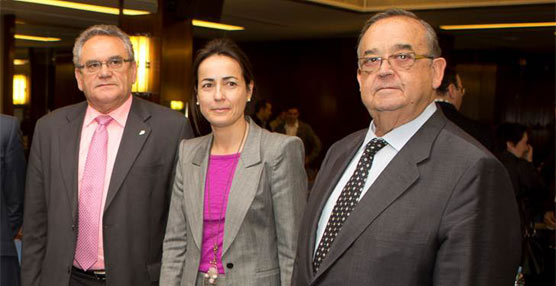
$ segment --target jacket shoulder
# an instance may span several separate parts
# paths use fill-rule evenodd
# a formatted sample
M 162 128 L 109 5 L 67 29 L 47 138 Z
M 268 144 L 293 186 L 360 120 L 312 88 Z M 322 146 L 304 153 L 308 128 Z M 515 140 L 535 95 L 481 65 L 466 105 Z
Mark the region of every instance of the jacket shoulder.
M 474 137 L 467 133 L 454 123 L 449 120 L 445 126 L 439 134 L 439 142 L 443 142 L 446 141 L 454 150 L 455 151 L 459 150 L 465 152 L 469 154 L 474 154 L 478 156 L 494 157 L 490 151 L 483 145 L 474 138 Z
M 300 138 L 296 136 L 291 136 L 276 132 L 271 132 L 265 129 L 261 129 L 261 149 L 266 152 L 281 151 L 286 145 L 291 144 L 296 144 L 293 142 L 296 142 L 302 146 L 302 142 Z
M 368 128 L 364 129 L 362 129 L 352 133 L 339 140 L 332 144 L 332 145 L 329 149 L 329 151 L 340 147 L 345 148 L 345 146 L 355 144 L 355 142 L 359 142 L 360 141 L 362 142 L 365 136 L 368 131 Z
M 171 109 L 167 107 L 135 96 L 133 99 L 137 105 L 149 111 L 153 115 L 157 117 L 161 117 L 166 118 L 172 120 L 178 120 L 185 121 L 186 117 L 181 113 L 177 111 Z
M 190 153 L 192 154 L 196 152 L 196 150 L 203 146 L 206 146 L 211 139 L 212 134 L 210 134 L 202 136 L 182 140 L 180 144 L 180 151 L 184 149 L 184 152 Z
M 79 116 L 84 116 L 87 106 L 87 101 L 82 101 L 82 102 L 70 105 L 56 109 L 53 111 L 48 113 L 43 116 L 37 121 L 37 125 L 49 125 L 51 124 L 56 125 L 63 121 L 67 122 L 67 121 Z

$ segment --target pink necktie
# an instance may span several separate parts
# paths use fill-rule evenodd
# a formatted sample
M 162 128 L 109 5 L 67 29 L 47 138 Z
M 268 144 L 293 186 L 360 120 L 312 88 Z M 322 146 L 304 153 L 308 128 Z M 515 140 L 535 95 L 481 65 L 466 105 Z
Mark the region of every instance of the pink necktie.
M 102 198 L 106 168 L 108 135 L 106 126 L 114 119 L 107 115 L 101 115 L 96 118 L 98 125 L 93 136 L 90 144 L 84 169 L 78 203 L 78 232 L 75 259 L 83 270 L 87 270 L 96 263 L 98 256 L 98 238 Z

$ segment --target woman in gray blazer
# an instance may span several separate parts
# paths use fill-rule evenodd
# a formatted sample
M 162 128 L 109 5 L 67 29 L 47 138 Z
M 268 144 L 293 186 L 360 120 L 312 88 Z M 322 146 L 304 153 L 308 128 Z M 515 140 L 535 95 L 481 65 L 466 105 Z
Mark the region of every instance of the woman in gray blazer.
M 254 83 L 250 64 L 244 53 L 230 40 L 218 39 L 210 42 L 198 53 L 194 62 L 194 85 L 197 104 L 203 117 L 210 123 L 212 133 L 206 136 L 182 141 L 179 151 L 179 161 L 177 166 L 163 251 L 160 285 L 290 285 L 295 254 L 298 229 L 307 194 L 307 181 L 303 163 L 304 154 L 302 142 L 299 138 L 269 132 L 259 127 L 248 117 L 244 115 L 246 105 L 251 99 Z

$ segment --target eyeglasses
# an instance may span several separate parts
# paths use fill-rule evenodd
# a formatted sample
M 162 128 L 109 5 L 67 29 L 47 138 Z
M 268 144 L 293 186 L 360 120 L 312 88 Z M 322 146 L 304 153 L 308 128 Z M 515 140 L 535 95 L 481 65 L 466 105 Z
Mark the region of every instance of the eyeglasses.
M 103 64 L 106 64 L 107 68 L 112 71 L 118 71 L 122 68 L 124 63 L 131 62 L 132 62 L 132 59 L 124 59 L 120 57 L 115 57 L 109 59 L 105 61 L 99 61 L 95 60 L 91 61 L 87 61 L 84 65 L 76 65 L 76 68 L 80 69 L 84 69 L 87 73 L 96 73 L 101 70 Z
M 416 60 L 425 59 L 434 59 L 434 57 L 425 55 L 419 55 L 412 53 L 399 53 L 391 55 L 386 59 L 392 68 L 398 70 L 408 70 L 415 64 Z M 381 57 L 363 57 L 358 59 L 358 66 L 360 70 L 369 73 L 374 72 L 380 69 L 382 63 L 385 58 Z

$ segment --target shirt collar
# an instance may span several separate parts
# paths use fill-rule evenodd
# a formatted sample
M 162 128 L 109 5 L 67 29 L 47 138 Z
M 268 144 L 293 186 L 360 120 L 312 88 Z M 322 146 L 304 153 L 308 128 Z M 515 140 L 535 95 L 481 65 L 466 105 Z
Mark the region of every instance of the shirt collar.
M 432 115 L 437 109 L 436 104 L 433 102 L 427 106 L 421 114 L 411 121 L 404 124 L 392 130 L 383 136 L 382 138 L 387 141 L 389 145 L 393 147 L 398 153 L 403 147 L 411 138 L 422 126 Z M 363 146 L 364 146 L 373 139 L 377 137 L 375 133 L 376 128 L 374 121 L 371 121 L 370 126 L 366 135 Z
M 131 95 L 123 104 L 114 110 L 107 114 L 112 117 L 114 121 L 118 123 L 121 127 L 125 127 L 125 124 L 131 107 L 132 101 L 133 96 Z M 104 115 L 89 105 L 88 105 L 86 113 L 84 120 L 84 126 L 89 126 L 93 122 L 95 118 L 101 115 Z
M 445 99 L 439 98 L 437 98 L 433 101 L 438 102 L 442 102 L 447 103 L 453 105 L 453 103 Z

